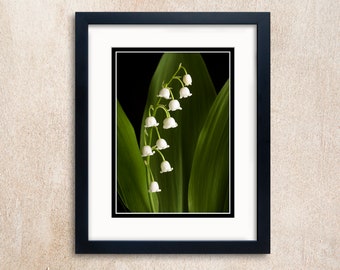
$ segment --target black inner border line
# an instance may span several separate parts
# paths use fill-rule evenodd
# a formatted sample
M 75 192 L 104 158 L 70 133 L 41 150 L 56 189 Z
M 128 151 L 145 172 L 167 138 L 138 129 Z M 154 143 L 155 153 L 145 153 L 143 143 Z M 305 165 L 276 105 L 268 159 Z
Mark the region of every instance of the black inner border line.
M 112 165 L 113 171 L 111 184 L 112 182 L 111 218 L 134 218 L 141 217 L 174 218 L 178 217 L 179 218 L 202 217 L 234 218 L 235 214 L 234 211 L 235 207 L 234 192 L 234 55 L 235 53 L 234 48 L 223 48 L 219 47 L 209 48 L 137 48 L 128 47 L 124 48 L 112 48 L 112 60 L 111 64 L 112 70 L 111 90 L 113 94 L 112 97 L 112 119 L 112 129 L 114 129 L 112 133 Z M 116 177 L 116 146 L 115 142 L 116 136 L 116 99 L 117 93 L 115 87 L 116 83 L 115 78 L 115 54 L 117 51 L 146 52 L 151 52 L 150 53 L 158 51 L 161 53 L 168 51 L 176 51 L 183 52 L 187 51 L 201 53 L 214 51 L 219 52 L 223 51 L 225 52 L 229 52 L 230 70 L 229 72 L 230 76 L 230 97 L 229 95 L 230 103 L 230 113 L 229 117 L 230 125 L 230 143 L 229 147 L 230 151 L 230 213 L 190 213 L 186 212 L 182 213 L 154 213 L 156 214 L 148 213 L 119 213 L 115 212 L 118 201 L 118 193 L 116 189 L 116 183 L 117 179 L 113 179 Z

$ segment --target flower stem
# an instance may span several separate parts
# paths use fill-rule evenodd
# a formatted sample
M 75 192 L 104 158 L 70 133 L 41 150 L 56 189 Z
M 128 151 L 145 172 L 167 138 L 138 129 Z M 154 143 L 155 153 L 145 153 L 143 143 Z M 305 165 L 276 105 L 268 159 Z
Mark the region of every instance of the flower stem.
M 184 85 L 182 81 L 179 77 L 176 76 L 175 79 L 177 79 L 181 84 L 183 88 L 184 86 Z
M 184 71 L 186 75 L 187 73 L 187 71 L 184 66 L 181 66 L 181 67 Z
M 170 117 L 170 114 L 164 105 L 160 104 L 161 105 L 157 105 L 153 113 L 153 116 L 155 116 L 158 109 L 161 109 L 165 112 L 166 116 L 166 117 Z
M 143 135 L 144 141 L 144 145 L 147 145 L 146 139 L 147 131 L 145 127 L 144 129 Z
M 147 170 L 148 186 L 150 186 L 151 182 L 155 181 L 152 172 L 150 164 L 150 156 L 148 156 L 147 159 L 147 165 L 146 163 Z M 148 192 L 149 200 L 150 200 L 150 204 L 152 212 L 156 212 L 154 200 L 154 195 L 150 192 Z M 152 141 L 153 133 L 153 129 L 151 129 L 149 135 L 149 144 L 147 145 L 151 145 Z M 158 130 L 156 126 L 156 130 L 158 133 Z M 156 111 L 157 110 L 154 110 L 154 115 Z M 145 139 L 145 143 L 146 145 L 146 141 Z M 152 106 L 151 104 L 150 108 Z
M 151 169 L 149 166 L 149 169 L 151 177 L 151 181 L 154 182 L 155 180 Z
M 180 63 L 178 68 L 171 78 L 167 84 L 164 85 L 167 87 L 169 85 L 176 76 L 178 72 L 179 72 L 181 68 L 183 68 L 181 63 Z M 184 70 L 186 71 L 185 68 Z
M 155 106 L 157 107 L 159 104 L 161 100 L 161 97 L 159 97 L 157 102 Z
M 157 134 L 159 139 L 161 139 L 160 132 L 159 134 L 158 127 L 155 127 Z
M 164 156 L 161 152 L 161 151 L 156 148 L 154 149 L 159 153 L 162 158 L 163 161 L 165 161 L 165 157 Z
M 169 89 L 172 100 L 174 100 L 174 96 L 171 90 L 170 91 Z
M 153 197 L 151 192 L 149 192 L 149 195 L 151 207 L 152 212 L 156 212 L 155 209 L 154 202 L 153 201 Z
M 147 161 L 147 166 L 146 164 L 147 170 L 147 179 L 148 185 L 146 186 L 150 186 L 151 182 L 155 181 L 154 180 L 150 166 L 150 156 L 148 156 Z M 154 200 L 151 192 L 149 192 L 149 196 L 150 204 L 152 212 L 156 212 L 155 209 Z
M 153 105 L 150 105 L 149 108 L 148 113 L 150 118 L 151 114 L 151 110 L 155 111 L 154 110 L 154 109 Z

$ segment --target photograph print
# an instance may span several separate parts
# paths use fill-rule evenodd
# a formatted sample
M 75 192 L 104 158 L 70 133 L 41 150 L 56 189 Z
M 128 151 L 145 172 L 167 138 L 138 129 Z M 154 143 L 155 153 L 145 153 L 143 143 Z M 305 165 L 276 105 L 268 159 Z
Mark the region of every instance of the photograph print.
M 171 216 L 188 217 L 198 216 L 219 217 L 234 217 L 233 130 L 234 48 L 176 49 L 142 49 L 112 48 L 112 68 L 113 126 L 112 138 L 113 152 L 112 197 L 112 217 L 146 216 L 155 217 Z

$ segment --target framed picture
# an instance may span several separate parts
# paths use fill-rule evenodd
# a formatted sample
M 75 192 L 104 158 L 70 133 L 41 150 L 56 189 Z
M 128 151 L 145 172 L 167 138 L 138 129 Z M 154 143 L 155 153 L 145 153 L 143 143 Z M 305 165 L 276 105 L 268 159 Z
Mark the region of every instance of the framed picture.
M 81 12 L 76 15 L 76 253 L 270 253 L 270 13 L 230 13 L 226 12 L 196 13 L 179 12 L 171 13 L 115 13 Z

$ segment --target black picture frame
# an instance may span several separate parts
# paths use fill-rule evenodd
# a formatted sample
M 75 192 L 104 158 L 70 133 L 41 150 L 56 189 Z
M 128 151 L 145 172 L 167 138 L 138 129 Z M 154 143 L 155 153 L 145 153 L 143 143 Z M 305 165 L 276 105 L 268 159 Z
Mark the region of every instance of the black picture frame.
M 76 32 L 75 61 L 76 68 L 75 131 L 76 144 L 75 149 L 75 194 L 76 198 L 75 203 L 75 253 L 80 254 L 84 253 L 149 254 L 161 254 L 178 253 L 193 254 L 257 253 L 265 254 L 270 252 L 270 12 L 237 12 L 233 13 L 225 12 L 162 12 L 158 13 L 150 12 L 76 12 Z M 136 240 L 122 241 L 111 240 L 93 241 L 89 240 L 89 212 L 88 200 L 89 190 L 88 179 L 89 175 L 88 168 L 88 160 L 89 156 L 88 147 L 88 104 L 89 100 L 88 91 L 89 84 L 88 79 L 89 66 L 88 57 L 88 27 L 93 24 L 104 25 L 131 24 L 138 24 L 142 25 L 151 24 L 167 25 L 172 24 L 184 25 L 188 24 L 211 25 L 243 25 L 247 24 L 256 25 L 257 29 L 256 41 L 257 55 L 257 67 L 256 82 L 257 86 L 256 127 L 257 164 L 256 177 L 257 181 L 256 196 L 257 209 L 256 214 L 256 240 L 252 241 L 237 240 L 191 241 L 175 240 L 171 241 L 155 240 L 140 241 Z

